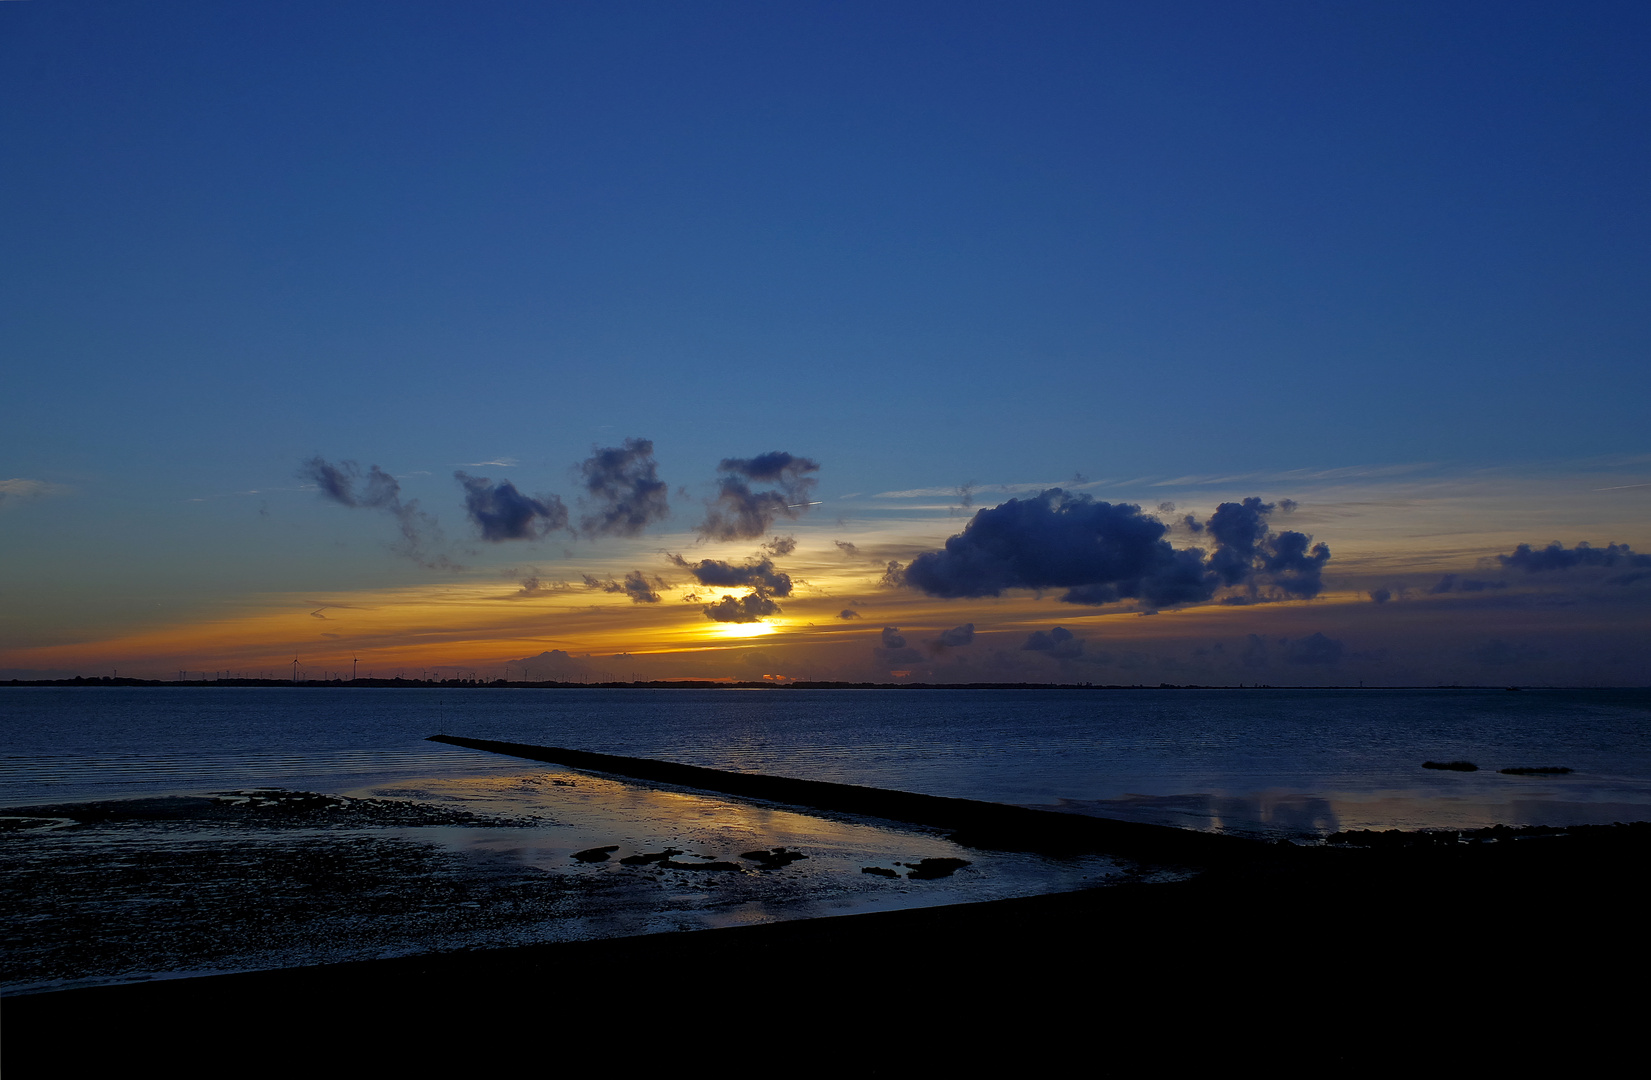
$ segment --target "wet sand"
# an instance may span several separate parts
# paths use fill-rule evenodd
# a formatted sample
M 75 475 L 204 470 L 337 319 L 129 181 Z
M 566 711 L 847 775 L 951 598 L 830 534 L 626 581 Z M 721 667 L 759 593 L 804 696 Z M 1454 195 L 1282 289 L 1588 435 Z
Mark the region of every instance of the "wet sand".
M 548 1070 L 572 1065 L 654 1070 L 750 1067 L 882 1075 L 1005 1068 L 1046 1072 L 1104 1072 L 1113 1067 L 1283 1068 L 1550 1062 L 1605 1068 L 1605 1049 L 1637 1038 L 1647 937 L 1643 911 L 1651 859 L 1651 824 L 1349 836 L 1322 848 L 1243 841 L 1190 844 L 1181 831 L 1136 825 L 1122 833 L 1135 856 L 1186 865 L 1194 848 L 1202 857 L 1192 878 L 997 901 L 605 940 L 449 952 L 371 961 L 63 990 L 5 998 L 0 1013 L 8 1075 L 152 1064 L 266 1074 L 276 1066 L 334 1071 L 340 1066 Z M 1007 807 L 993 841 L 1031 844 L 1044 820 Z
M 1059 1048 L 1077 1048 L 1086 1072 L 1115 1064 L 1230 1060 L 1276 1067 L 1546 1059 L 1604 1067 L 1603 1050 L 1637 1036 L 1646 947 L 1644 904 L 1651 826 L 1635 825 L 1391 847 L 1283 849 L 1179 883 L 1116 887 L 1025 899 L 612 940 L 453 953 L 329 966 L 62 991 L 4 1000 L 5 1064 L 21 1077 L 76 1064 L 215 1064 L 239 1073 L 248 1062 L 464 1065 L 492 1070 L 604 1061 L 673 1067 L 713 1061 L 888 1074 L 1014 1061 L 1056 1069 Z

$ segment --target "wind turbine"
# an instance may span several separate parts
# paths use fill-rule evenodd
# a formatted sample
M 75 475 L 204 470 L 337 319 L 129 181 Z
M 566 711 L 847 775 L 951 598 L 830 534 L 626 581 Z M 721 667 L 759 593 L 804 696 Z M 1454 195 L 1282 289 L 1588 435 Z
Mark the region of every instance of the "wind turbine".
M 292 683 L 296 685 L 299 661 L 296 657 L 292 662 L 293 671 L 292 678 Z
M 352 682 L 356 681 L 356 666 L 359 662 L 359 658 L 352 658 Z

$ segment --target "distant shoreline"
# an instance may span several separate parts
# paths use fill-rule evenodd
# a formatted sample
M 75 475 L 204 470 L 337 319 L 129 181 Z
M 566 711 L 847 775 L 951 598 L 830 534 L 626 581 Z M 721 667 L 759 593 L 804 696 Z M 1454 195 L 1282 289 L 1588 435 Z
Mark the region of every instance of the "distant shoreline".
M 528 689 L 667 689 L 674 690 L 759 689 L 848 690 L 1058 690 L 1081 691 L 1154 690 L 1233 690 L 1372 691 L 1417 690 L 1510 691 L 1539 690 L 1593 691 L 1647 690 L 1651 687 L 1635 686 L 1500 685 L 1496 684 L 1366 685 L 1184 684 L 1125 684 L 1000 682 L 938 683 L 912 682 L 889 683 L 797 680 L 785 681 L 728 681 L 687 679 L 589 682 L 457 679 L 397 679 L 307 680 L 234 678 L 206 680 L 156 680 L 108 676 L 87 678 L 0 681 L 0 687 L 151 687 L 174 688 L 270 687 L 346 689 L 455 689 L 478 690 Z

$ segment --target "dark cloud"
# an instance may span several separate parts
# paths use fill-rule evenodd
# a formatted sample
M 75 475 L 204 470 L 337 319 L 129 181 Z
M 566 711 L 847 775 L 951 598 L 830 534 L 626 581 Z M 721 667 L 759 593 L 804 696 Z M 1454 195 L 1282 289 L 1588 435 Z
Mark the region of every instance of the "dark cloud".
M 939 648 L 961 647 L 971 644 L 975 635 L 975 626 L 971 622 L 941 632 L 937 638 L 931 640 L 930 644 Z
M 1247 585 L 1254 591 L 1257 571 L 1270 575 L 1272 586 L 1289 596 L 1306 599 L 1317 595 L 1322 588 L 1321 571 L 1331 556 L 1328 547 L 1321 543 L 1309 548 L 1311 537 L 1293 530 L 1272 534 L 1266 519 L 1275 506 L 1252 496 L 1237 503 L 1222 503 L 1205 525 L 1218 545 L 1209 560 L 1209 567 L 1225 586 Z
M 1369 599 L 1378 605 L 1387 603 L 1392 598 L 1393 594 L 1391 590 L 1384 586 L 1368 592 Z
M 1253 602 L 1270 594 L 1301 598 L 1315 597 L 1322 587 L 1320 573 L 1331 552 L 1299 532 L 1272 533 L 1265 520 L 1274 507 L 1256 498 L 1220 505 L 1205 526 L 1217 545 L 1210 556 L 1198 548 L 1175 549 L 1165 538 L 1169 527 L 1132 504 L 1110 504 L 1056 488 L 977 512 L 962 533 L 948 539 L 943 551 L 923 553 L 904 568 L 892 563 L 883 580 L 945 598 L 994 596 L 1011 589 L 1066 589 L 1062 602 L 1099 605 L 1131 597 L 1152 608 L 1209 600 L 1220 587 L 1246 587 Z
M 708 620 L 726 623 L 753 623 L 781 612 L 781 607 L 769 598 L 753 592 L 741 598 L 724 597 L 716 603 L 704 606 L 703 611 Z
M 334 465 L 317 456 L 301 464 L 297 472 L 298 478 L 315 483 L 324 497 L 348 507 L 382 510 L 396 519 L 402 540 L 390 545 L 393 552 L 431 569 L 460 570 L 460 566 L 439 550 L 445 543 L 436 518 L 420 509 L 417 500 L 401 501 L 399 483 L 376 464 L 370 467 L 363 482 L 359 464 L 348 459 Z
M 767 558 L 752 559 L 743 564 L 733 564 L 722 560 L 706 559 L 693 564 L 675 554 L 667 556 L 674 564 L 690 573 L 702 585 L 725 588 L 750 588 L 761 595 L 785 597 L 790 595 L 793 585 L 789 575 L 776 570 L 773 561 Z
M 1041 652 L 1053 658 L 1065 660 L 1076 659 L 1082 655 L 1085 642 L 1063 627 L 1057 626 L 1048 631 L 1035 631 L 1030 634 L 1021 648 L 1024 651 Z
M 905 636 L 900 633 L 897 627 L 885 626 L 880 633 L 879 645 L 873 647 L 874 656 L 887 663 L 912 663 L 922 659 L 922 655 L 915 649 L 909 647 Z
M 604 592 L 625 595 L 634 603 L 658 603 L 662 598 L 656 590 L 671 587 L 670 583 L 657 576 L 650 576 L 639 570 L 629 572 L 621 582 L 611 578 L 604 580 L 587 574 L 582 576 L 586 587 Z
M 356 485 L 362 479 L 359 463 L 346 459 L 334 465 L 317 456 L 301 464 L 297 474 L 299 478 L 315 483 L 325 497 L 351 508 L 387 508 L 399 503 L 400 484 L 376 464 L 371 466 L 364 483 L 358 492 Z
M 1316 632 L 1308 637 L 1284 643 L 1286 660 L 1290 663 L 1316 665 L 1333 665 L 1339 663 L 1344 653 L 1344 647 L 1341 642 L 1327 637 L 1321 632 Z
M 537 540 L 549 533 L 567 527 L 568 511 L 557 495 L 525 496 L 506 480 L 494 485 L 489 478 L 471 476 L 459 470 L 454 475 L 464 488 L 466 512 L 485 540 L 496 542 L 511 540 Z
M 723 459 L 717 468 L 723 475 L 718 482 L 718 493 L 698 531 L 708 539 L 724 541 L 759 537 L 767 533 L 776 518 L 796 519 L 807 506 L 810 494 L 818 481 L 809 474 L 819 471 L 818 462 L 779 451 L 772 451 L 751 459 Z M 773 485 L 769 490 L 754 490 L 753 484 Z
M 763 549 L 777 557 L 785 557 L 790 555 L 795 551 L 797 544 L 795 537 L 791 536 L 782 537 L 776 536 L 768 543 L 763 545 Z
M 580 463 L 580 470 L 588 497 L 579 499 L 581 507 L 591 509 L 580 518 L 580 529 L 587 535 L 635 536 L 652 524 L 669 516 L 668 485 L 658 479 L 652 440 L 627 438 L 622 447 L 593 448 L 593 456 Z
M 846 557 L 858 557 L 860 553 L 856 545 L 851 542 L 839 541 L 832 542 Z
M 1322 569 L 1331 556 L 1327 546 L 1321 543 L 1309 548 L 1311 536 L 1295 531 L 1285 531 L 1269 537 L 1267 547 L 1261 558 L 1262 567 L 1271 579 L 1271 585 L 1288 595 L 1305 599 L 1316 596 L 1322 589 Z
M 837 617 L 841 620 L 854 620 L 863 618 L 860 613 L 852 609 L 843 609 Z
M 1609 544 L 1603 548 L 1595 548 L 1585 541 L 1570 550 L 1555 542 L 1542 549 L 1534 549 L 1528 544 L 1520 544 L 1511 555 L 1498 555 L 1497 559 L 1504 566 L 1532 573 L 1562 570 L 1578 567 L 1614 567 L 1651 568 L 1651 555 L 1634 553 L 1629 545 Z
M 699 584 L 716 588 L 747 588 L 751 591 L 742 598 L 726 597 L 702 608 L 707 619 L 720 622 L 747 623 L 778 614 L 783 610 L 772 597 L 788 597 L 794 586 L 790 576 L 776 569 L 772 560 L 759 552 L 741 565 L 710 558 L 693 564 L 678 555 L 667 555 L 674 564 L 690 573 Z M 783 550 L 788 553 L 796 544 L 791 538 L 778 539 L 764 547 L 765 551 Z

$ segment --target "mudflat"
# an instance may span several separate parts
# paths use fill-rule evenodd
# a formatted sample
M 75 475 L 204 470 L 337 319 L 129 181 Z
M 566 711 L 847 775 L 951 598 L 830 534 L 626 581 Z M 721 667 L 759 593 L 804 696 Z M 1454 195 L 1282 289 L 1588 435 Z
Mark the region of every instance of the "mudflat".
M 1178 883 L 1132 884 L 1020 899 L 607 940 L 442 953 L 355 963 L 56 991 L 5 999 L 3 1011 L 5 1065 L 23 1077 L 68 1065 L 211 1064 L 236 1071 L 341 1063 L 507 1068 L 634 1061 L 670 1069 L 701 1061 L 878 1074 L 972 1069 L 989 1062 L 1051 1068 L 1075 1048 L 1086 1071 L 1130 1064 L 1187 1062 L 1352 1067 L 1373 1062 L 1592 1061 L 1635 1036 L 1646 950 L 1644 898 L 1651 858 L 1651 823 L 1580 828 L 1348 835 L 1320 848 L 1260 844 Z

